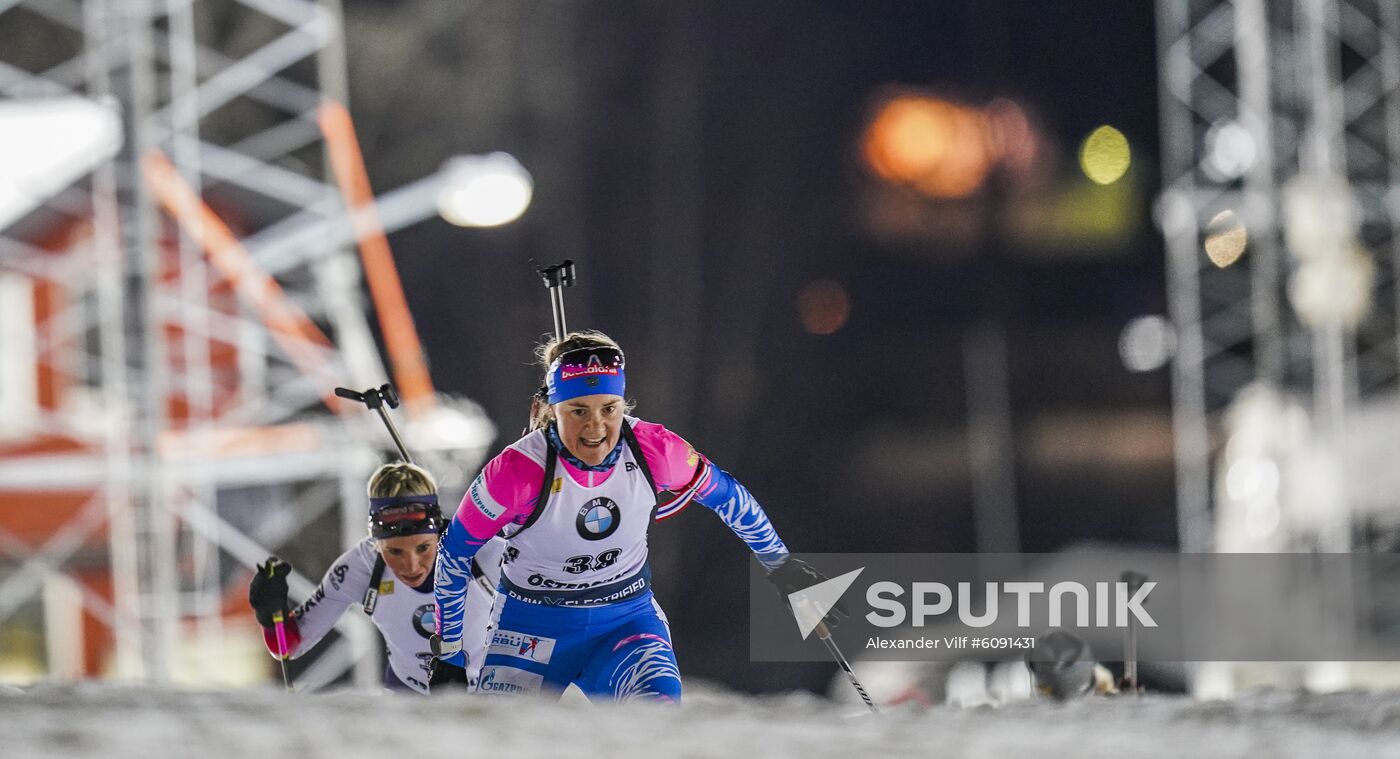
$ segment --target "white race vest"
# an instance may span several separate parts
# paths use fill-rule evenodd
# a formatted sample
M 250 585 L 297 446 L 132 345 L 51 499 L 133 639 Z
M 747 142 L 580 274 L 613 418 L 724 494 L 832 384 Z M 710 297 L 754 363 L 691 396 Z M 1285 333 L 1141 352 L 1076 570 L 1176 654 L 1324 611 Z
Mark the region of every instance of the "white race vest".
M 420 592 L 404 584 L 387 565 L 380 580 L 378 597 L 371 619 L 383 635 L 390 665 L 400 681 L 420 692 L 426 692 L 430 657 L 428 638 L 435 630 L 433 591 Z M 377 542 L 368 536 L 341 555 L 327 572 L 316 592 L 294 612 L 303 641 L 294 655 L 299 656 L 317 643 L 331 628 L 349 605 L 358 609 L 370 584 L 372 569 L 378 556 Z
M 381 579 L 379 595 L 371 619 L 380 631 L 385 642 L 390 665 L 399 679 L 420 692 L 425 692 L 430 662 L 427 639 L 435 630 L 434 599 L 432 591 L 420 592 L 400 581 L 387 565 Z
M 562 460 L 557 462 L 548 500 L 527 526 L 507 529 L 508 540 L 502 572 L 503 584 L 516 598 L 543 595 L 570 605 L 596 605 L 623 599 L 650 585 L 644 571 L 648 556 L 647 533 L 656 504 L 656 494 L 626 441 L 609 477 L 601 484 L 590 487 L 578 483 L 565 469 Z M 522 452 L 544 465 L 548 442 L 542 430 L 514 444 Z
M 384 638 L 390 667 L 401 682 L 420 692 L 427 692 L 430 660 L 429 637 L 435 630 L 434 597 L 432 589 L 422 592 L 404 584 L 387 564 L 380 579 L 379 592 L 371 619 Z M 359 609 L 369 585 L 373 567 L 379 554 L 376 540 L 367 537 L 341 555 L 327 572 L 316 592 L 295 611 L 302 642 L 293 656 L 300 656 L 316 644 L 332 627 L 348 607 Z M 464 619 L 464 647 L 478 667 L 486 646 L 492 606 L 492 594 L 473 587 Z M 475 558 L 483 569 L 490 586 L 495 586 L 497 568 L 503 545 L 501 540 L 495 539 L 484 545 Z

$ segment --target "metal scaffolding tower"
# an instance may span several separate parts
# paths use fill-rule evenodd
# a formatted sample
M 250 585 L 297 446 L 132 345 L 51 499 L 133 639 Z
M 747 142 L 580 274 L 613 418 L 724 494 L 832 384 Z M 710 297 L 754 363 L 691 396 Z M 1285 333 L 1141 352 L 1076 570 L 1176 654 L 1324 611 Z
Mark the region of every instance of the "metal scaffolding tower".
M 1213 425 L 1246 386 L 1263 386 L 1304 401 L 1317 449 L 1341 472 L 1358 445 L 1394 445 L 1393 441 L 1359 441 L 1347 428 L 1371 401 L 1394 398 L 1400 379 L 1397 279 L 1400 269 L 1400 8 L 1393 0 L 1157 0 L 1163 189 L 1158 211 L 1167 244 L 1169 313 L 1179 333 L 1173 374 L 1180 546 L 1186 552 L 1212 548 L 1213 458 L 1224 445 Z M 1314 549 L 1346 551 L 1353 546 L 1345 475 L 1334 477 L 1337 504 L 1331 523 L 1317 534 Z M 1227 243 L 1208 256 L 1209 245 L 1248 235 L 1247 253 L 1235 260 Z
M 114 674 L 160 682 L 183 678 L 216 683 L 218 674 L 200 670 L 221 649 L 229 607 L 239 607 L 250 567 L 337 508 L 341 546 L 364 536 L 363 483 L 384 449 L 375 420 L 334 406 L 334 385 L 377 386 L 386 376 L 365 317 L 360 265 L 351 246 L 363 237 L 364 208 L 350 213 L 331 173 L 318 112 L 326 100 L 345 101 L 344 50 L 337 0 L 0 0 L 0 27 L 15 35 L 0 50 L 0 103 L 78 97 L 117 111 L 125 134 L 117 155 L 0 234 L 0 281 L 13 293 L 34 292 L 32 354 L 38 387 L 11 405 L 31 412 L 0 435 L 0 509 L 42 508 L 43 498 L 79 497 L 83 503 L 37 547 L 0 528 L 1 623 L 57 582 L 114 633 Z M 431 400 L 414 417 L 425 426 L 456 425 L 442 449 L 465 472 L 477 464 L 495 432 L 474 404 Z M 343 645 L 303 679 L 308 688 L 331 680 L 356 661 L 358 683 L 379 682 L 372 627 L 356 614 L 345 616 Z M 378 217 L 389 231 L 429 216 L 439 180 L 430 178 L 378 199 Z M 111 599 L 76 578 L 77 559 L 110 567 Z M 315 583 L 297 575 L 292 584 L 294 597 L 308 595 Z M 50 675 L 62 672 L 50 639 Z M 105 528 L 105 551 L 92 549 Z M 68 229 L 60 241 L 47 232 Z

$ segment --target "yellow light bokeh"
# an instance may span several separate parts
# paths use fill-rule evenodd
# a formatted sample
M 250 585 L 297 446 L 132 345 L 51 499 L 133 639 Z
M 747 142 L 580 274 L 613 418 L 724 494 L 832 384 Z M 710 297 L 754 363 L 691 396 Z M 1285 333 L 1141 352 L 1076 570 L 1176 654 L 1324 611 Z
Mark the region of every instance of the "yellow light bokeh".
M 1085 140 L 1080 151 L 1080 164 L 1085 175 L 1094 182 L 1103 185 L 1108 185 L 1117 181 L 1125 175 L 1131 163 L 1131 151 L 1127 138 L 1117 129 L 1107 124 L 1095 129 Z

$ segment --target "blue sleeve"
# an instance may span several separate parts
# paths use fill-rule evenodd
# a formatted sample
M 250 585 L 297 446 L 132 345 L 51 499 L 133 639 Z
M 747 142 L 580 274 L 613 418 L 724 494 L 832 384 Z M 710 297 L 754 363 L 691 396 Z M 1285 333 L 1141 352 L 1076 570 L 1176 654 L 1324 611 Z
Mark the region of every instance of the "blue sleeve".
M 703 458 L 704 471 L 697 474 L 697 482 L 703 483 L 692 499 L 715 512 L 736 535 L 748 545 L 765 568 L 771 571 L 782 565 L 790 554 L 761 506 L 748 490 L 731 475 Z
M 440 541 L 435 570 L 434 587 L 438 634 L 444 642 L 456 642 L 461 640 L 466 597 L 473 584 L 472 558 L 485 542 L 471 536 L 460 522 L 454 518 Z M 447 657 L 448 661 L 459 664 L 453 659 L 462 657 L 460 652 L 453 657 Z

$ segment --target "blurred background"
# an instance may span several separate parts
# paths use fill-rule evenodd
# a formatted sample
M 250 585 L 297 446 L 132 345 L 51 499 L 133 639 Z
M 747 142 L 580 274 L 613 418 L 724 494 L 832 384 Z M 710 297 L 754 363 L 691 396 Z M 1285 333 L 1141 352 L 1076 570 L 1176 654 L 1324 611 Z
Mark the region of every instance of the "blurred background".
M 1395 274 L 1400 242 L 1400 9 L 1385 0 L 1079 2 L 505 2 L 401 0 L 0 0 L 0 681 L 116 676 L 222 687 L 275 678 L 245 599 L 252 565 L 274 551 L 298 565 L 292 596 L 305 597 L 334 556 L 364 534 L 363 480 L 391 450 L 374 416 L 326 396 L 334 386 L 398 385 L 404 435 L 456 500 L 483 461 L 515 439 L 540 378 L 531 350 L 551 329 L 550 302 L 534 267 L 572 258 L 580 276 L 565 296 L 570 327 L 603 329 L 626 349 L 639 416 L 666 424 L 752 489 L 795 551 L 1046 552 L 1105 543 L 1151 550 L 1392 550 L 1400 520 Z M 748 691 L 827 687 L 832 666 L 749 663 L 744 614 L 749 552 L 711 513 L 694 508 L 652 530 L 652 561 L 683 671 Z M 352 610 L 332 641 L 296 664 L 303 687 L 378 682 L 376 632 Z

